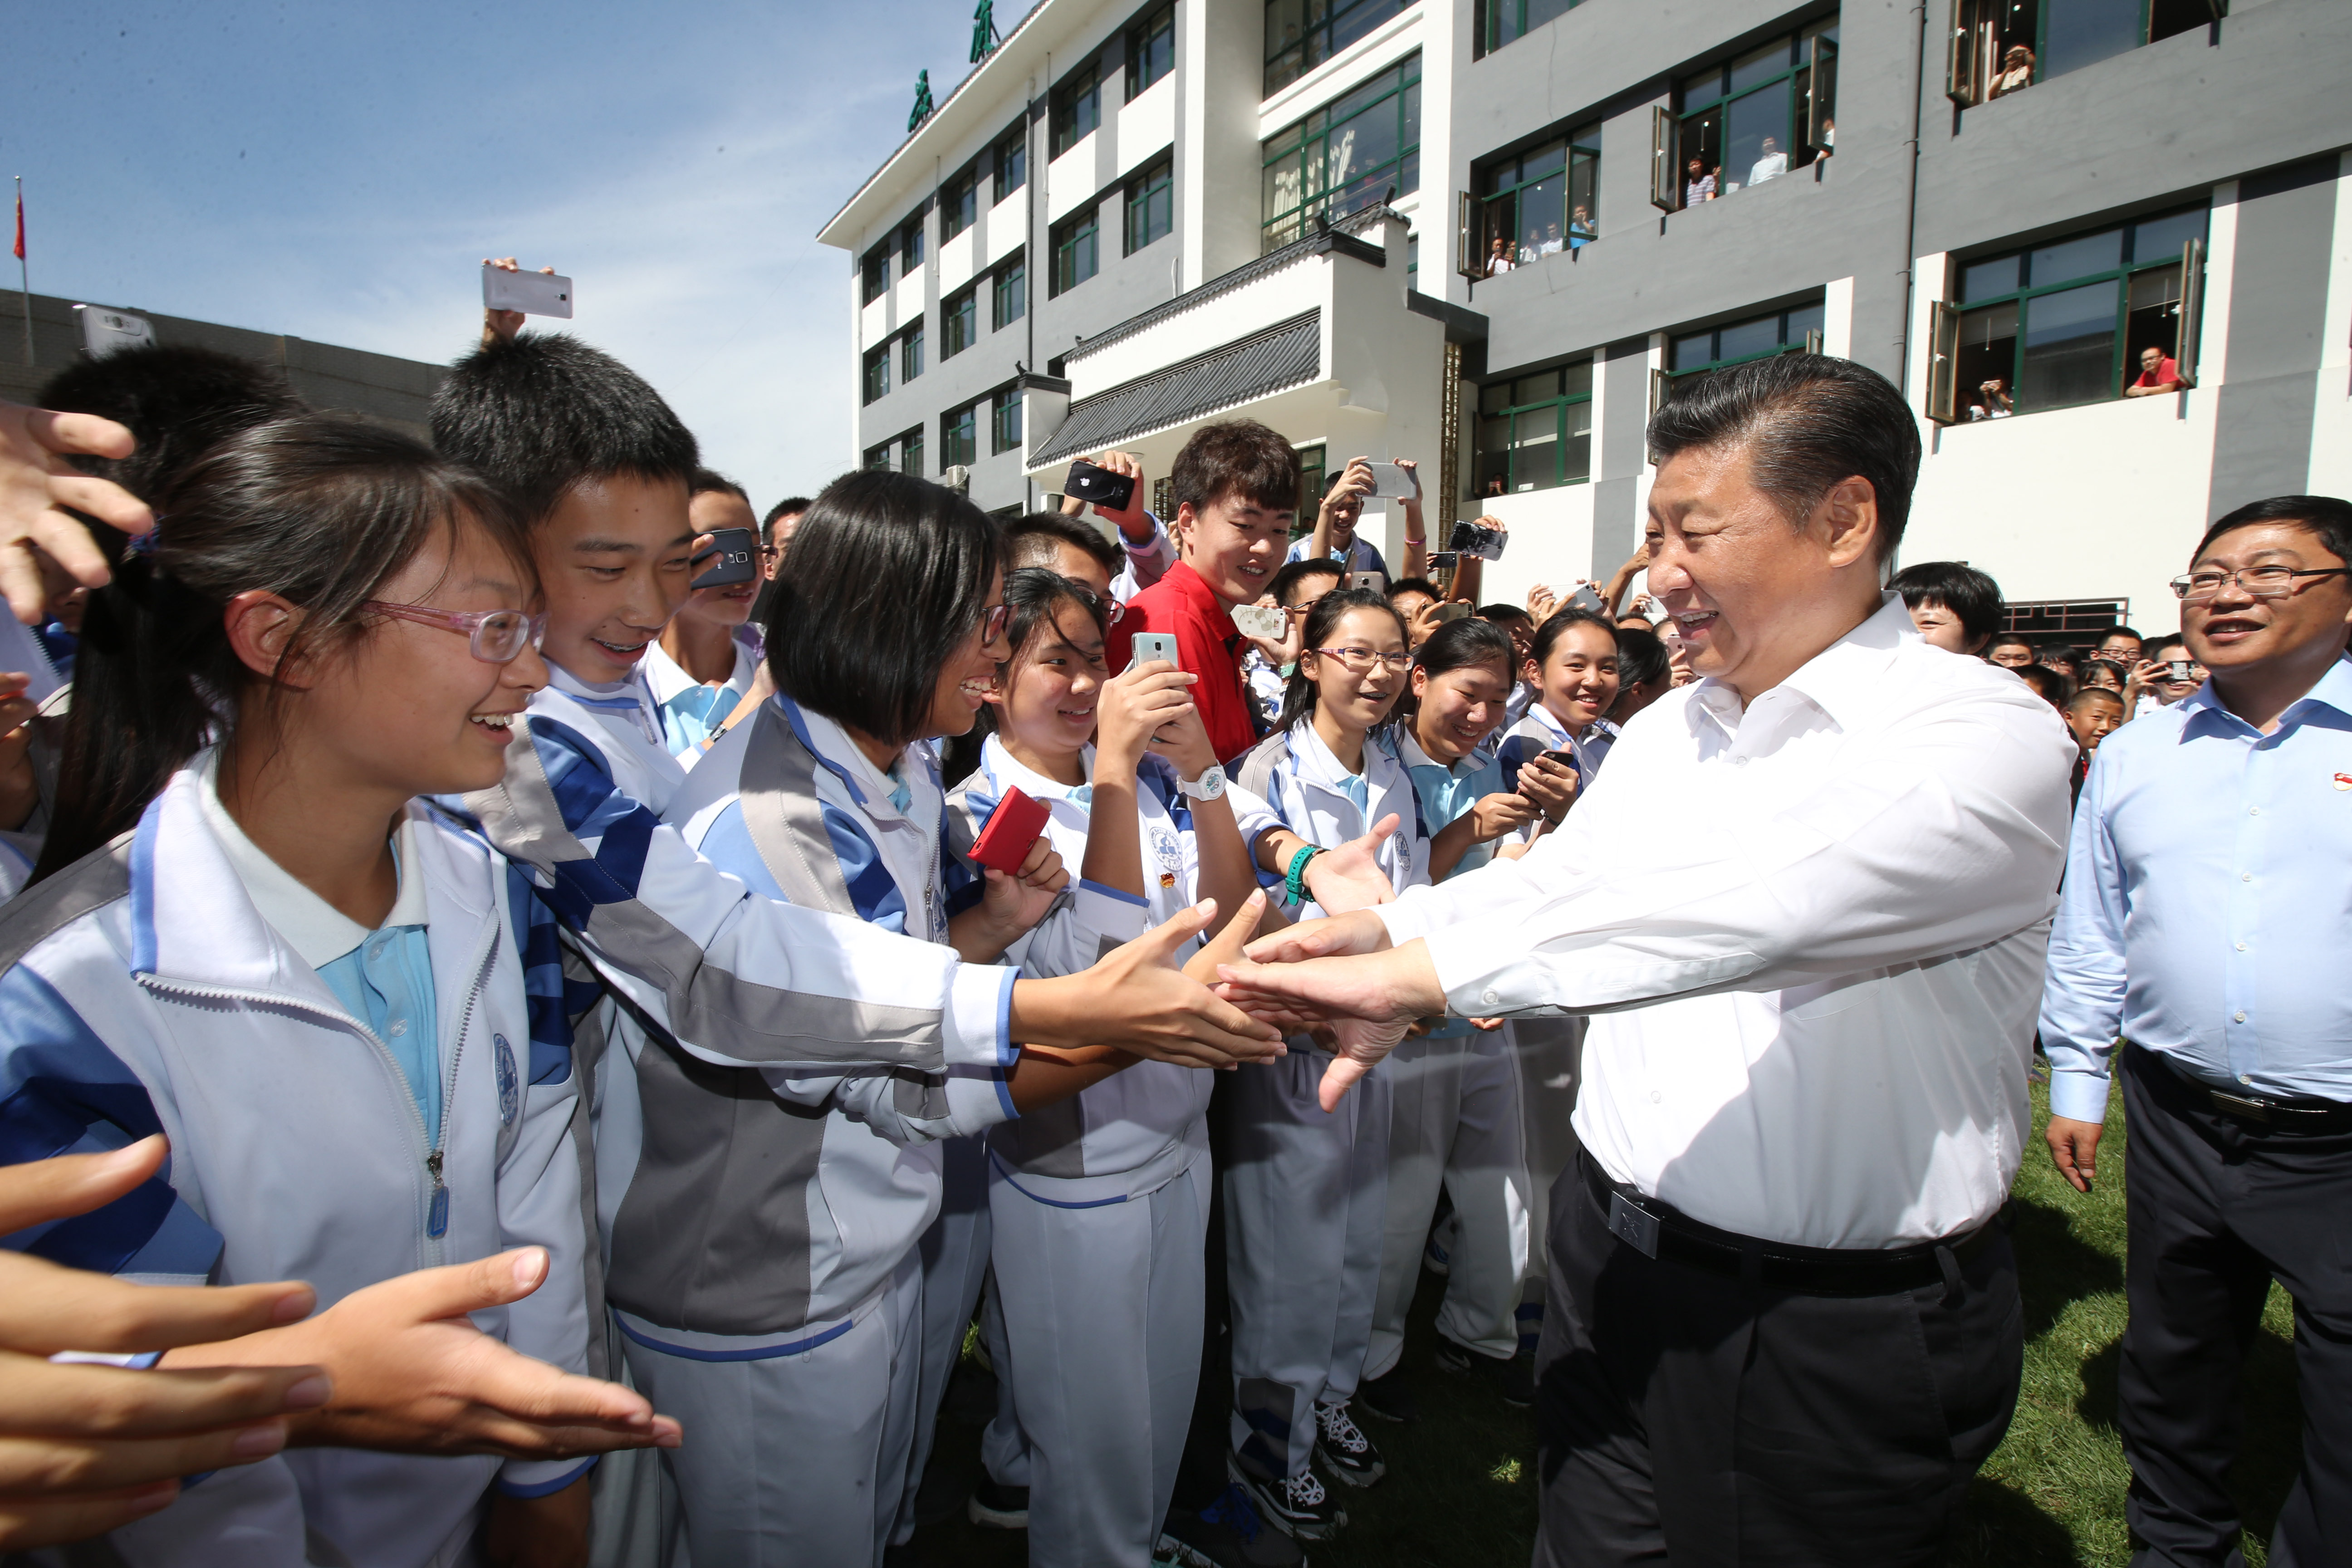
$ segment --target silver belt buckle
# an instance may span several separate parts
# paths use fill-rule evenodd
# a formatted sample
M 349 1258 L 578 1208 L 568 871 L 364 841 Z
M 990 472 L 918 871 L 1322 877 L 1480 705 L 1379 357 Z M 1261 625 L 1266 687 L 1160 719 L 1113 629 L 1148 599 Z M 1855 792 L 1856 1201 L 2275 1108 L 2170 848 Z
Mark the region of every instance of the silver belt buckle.
M 2251 1120 L 2266 1123 L 2271 1121 L 2272 1108 L 2264 1101 L 2209 1088 L 2208 1091 L 2214 1102 L 2221 1108 L 2231 1110 Z
M 1655 1260 L 1660 1229 L 1660 1220 L 1621 1193 L 1612 1191 L 1608 1216 L 1608 1227 L 1612 1234 L 1648 1258 Z

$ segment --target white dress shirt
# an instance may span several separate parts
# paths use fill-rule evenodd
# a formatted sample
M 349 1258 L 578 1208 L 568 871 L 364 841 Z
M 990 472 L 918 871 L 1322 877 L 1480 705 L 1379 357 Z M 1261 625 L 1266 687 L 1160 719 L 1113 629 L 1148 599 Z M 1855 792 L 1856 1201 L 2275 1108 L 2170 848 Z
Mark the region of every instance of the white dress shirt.
M 1706 1224 L 1759 1238 L 1832 1248 L 1897 1247 L 1967 1230 L 1995 1214 L 2017 1173 L 2028 1127 L 2027 1067 L 2067 827 L 2071 740 L 2053 709 L 2002 670 L 1926 645 L 1892 594 L 1875 615 L 1748 706 L 1714 679 L 1670 692 L 1634 718 L 1565 826 L 1526 854 L 1379 907 L 1394 941 L 1423 940 L 1452 1012 L 1468 1015 L 1591 1013 L 1575 1130 L 1606 1172 Z

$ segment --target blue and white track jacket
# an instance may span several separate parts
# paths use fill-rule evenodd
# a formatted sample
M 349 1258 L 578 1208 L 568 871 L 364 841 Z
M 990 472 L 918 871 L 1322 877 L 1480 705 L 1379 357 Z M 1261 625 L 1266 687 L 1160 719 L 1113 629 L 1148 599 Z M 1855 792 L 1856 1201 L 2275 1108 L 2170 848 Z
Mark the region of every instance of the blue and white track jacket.
M 1147 1195 L 1187 1170 L 1208 1151 L 1205 1116 L 1214 1074 L 1150 1059 L 1137 1063 L 1071 1097 L 995 1129 L 990 1135 L 991 1157 L 1015 1188 L 1042 1202 L 1080 1207 Z M 1145 900 L 1090 883 L 1084 885 L 1120 915 L 1118 928 L 1099 934 L 1113 946 L 1173 917 L 1199 897 L 1199 866 L 1189 801 L 1177 790 L 1175 771 L 1158 756 L 1146 755 L 1137 785 Z M 1028 769 L 992 734 L 984 744 L 980 767 L 949 795 L 958 838 L 968 843 L 984 825 L 1011 785 L 1049 807 L 1046 833 L 1074 877 L 1084 863 L 1091 814 L 1091 786 L 1074 791 Z M 1058 943 L 1051 921 L 1022 939 L 1007 954 L 1030 973 L 1072 973 L 1095 963 L 1097 952 Z M 1087 777 L 1093 777 L 1095 752 L 1084 752 Z
M 1253 846 L 1267 831 L 1279 826 L 1328 850 L 1360 836 L 1385 815 L 1396 814 L 1400 824 L 1375 851 L 1375 860 L 1400 896 L 1408 887 L 1428 884 L 1430 839 L 1414 787 L 1396 752 L 1394 737 L 1376 732 L 1364 742 L 1364 773 L 1351 776 L 1314 731 L 1311 715 L 1260 742 L 1242 759 L 1236 772 L 1242 792 L 1236 807 L 1244 841 Z M 1260 869 L 1260 880 L 1278 898 L 1283 895 L 1284 875 Z M 1325 911 L 1309 899 L 1297 910 L 1298 920 L 1321 918 Z M 1351 791 L 1362 790 L 1366 804 L 1360 807 Z
M 154 1180 L 104 1208 L 8 1237 L 10 1247 L 142 1282 L 233 1284 L 299 1278 L 315 1285 L 321 1308 L 394 1275 L 536 1243 L 551 1255 L 547 1282 L 522 1302 L 474 1314 L 476 1324 L 529 1354 L 572 1371 L 586 1369 L 592 1269 L 572 1125 L 577 1093 L 569 1049 L 534 1033 L 522 959 L 530 904 L 498 856 L 419 802 L 408 808 L 425 875 L 444 1089 L 438 1204 L 425 1122 L 394 1056 L 260 915 L 204 813 L 203 757 L 173 777 L 131 833 L 0 910 L 0 1160 L 13 1163 L 114 1147 L 161 1131 L 171 1140 L 170 1161 Z M 524 1463 L 311 1447 L 209 1476 L 162 1512 L 108 1539 L 126 1563 L 282 1565 L 333 1561 L 383 1568 L 469 1562 L 467 1542 L 491 1484 L 535 1495 L 575 1479 L 583 1462 Z M 341 1551 L 342 1557 L 306 1555 L 306 1539 Z

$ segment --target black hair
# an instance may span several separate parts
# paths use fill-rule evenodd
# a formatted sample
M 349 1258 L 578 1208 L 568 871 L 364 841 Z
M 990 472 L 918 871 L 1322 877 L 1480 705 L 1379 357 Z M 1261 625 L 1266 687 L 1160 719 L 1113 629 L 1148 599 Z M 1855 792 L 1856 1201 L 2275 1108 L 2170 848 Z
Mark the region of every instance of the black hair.
M 762 519 L 760 529 L 761 543 L 772 545 L 774 526 L 782 517 L 803 515 L 813 503 L 809 497 L 793 496 L 779 501 L 768 510 Z
M 1175 504 L 1191 506 L 1196 515 L 1219 498 L 1231 494 L 1270 510 L 1296 512 L 1299 505 L 1300 465 L 1297 452 L 1287 439 L 1259 421 L 1241 419 L 1201 426 L 1188 440 L 1171 467 L 1170 480 Z
M 1505 603 L 1496 603 L 1478 607 L 1475 612 L 1476 618 L 1507 625 L 1517 622 L 1533 623 L 1532 614 L 1523 607 Z
M 2128 681 L 2128 673 L 2122 666 L 2111 660 L 2095 658 L 2083 661 L 2078 665 L 2077 675 L 2079 682 L 2087 688 L 2091 683 L 2089 678 L 2094 670 L 2104 670 L 2115 676 L 2118 689 Z
M 358 636 L 370 618 L 362 606 L 437 535 L 456 546 L 464 517 L 484 524 L 513 561 L 522 585 L 535 591 L 536 579 L 522 519 L 501 491 L 398 432 L 341 415 L 301 414 L 233 435 L 191 466 L 161 498 L 151 547 L 125 556 L 111 583 L 91 594 L 83 624 L 52 817 L 35 879 L 61 869 L 129 829 L 173 773 L 215 739 L 233 740 L 248 697 L 276 701 L 286 689 L 248 670 L 227 638 L 223 611 L 234 595 L 258 588 L 279 595 L 307 613 L 280 655 L 278 668 Z
M 1612 619 L 1601 613 L 1573 606 L 1555 612 L 1538 627 L 1530 651 L 1530 660 L 1540 668 L 1548 660 L 1560 636 L 1574 625 L 1584 624 L 1599 627 L 1614 638 L 1619 629 Z
M 1009 681 L 1013 663 L 1017 662 L 1031 637 L 1055 619 L 1061 604 L 1075 604 L 1092 618 L 1098 633 L 1105 632 L 1107 607 L 1087 584 L 1041 567 L 1013 567 L 1005 571 L 1003 600 L 1009 610 L 1005 635 L 1013 657 L 1000 668 L 1000 684 Z M 950 737 L 940 748 L 942 777 L 952 787 L 978 768 L 986 737 L 1001 727 L 996 705 L 982 706 L 971 729 L 963 735 Z
M 485 345 L 457 362 L 433 397 L 430 423 L 435 447 L 444 456 L 473 468 L 509 491 L 533 524 L 546 520 L 572 487 L 583 480 L 620 477 L 690 485 L 700 463 L 696 439 L 651 385 L 612 356 L 568 334 L 527 333 Z
M 2144 645 L 2143 658 L 2152 662 L 2167 662 L 2156 658 L 2161 650 L 2170 647 L 2179 648 L 2185 656 L 2189 650 L 2185 636 L 2174 634 L 2162 637 Z
M 2338 560 L 2352 565 L 2352 504 L 2337 498 L 2318 496 L 2280 496 L 2252 502 L 2229 512 L 2210 525 L 2191 554 L 2191 563 L 2202 557 L 2217 538 L 2237 529 L 2268 522 L 2289 522 L 2301 526 Z
M 2116 624 L 2108 626 L 2098 634 L 2098 642 L 2103 643 L 2109 638 L 2119 636 L 2128 637 L 2137 641 L 2145 642 L 2144 635 L 2127 625 Z
M 1030 512 L 1003 524 L 1007 567 L 1045 568 L 1055 557 L 1055 543 L 1068 543 L 1093 558 L 1116 578 L 1122 567 L 1121 550 L 1082 519 L 1050 510 Z
M 903 746 L 922 736 L 941 669 L 978 627 L 1003 552 L 997 524 L 965 497 L 914 476 L 864 470 L 834 480 L 811 504 L 777 570 L 765 630 L 768 661 L 777 687 L 794 700 L 886 745 Z
M 706 493 L 730 493 L 750 505 L 750 498 L 746 489 L 734 480 L 710 468 L 697 466 L 688 478 L 689 499 Z
M 1444 595 L 1432 581 L 1423 577 L 1402 577 L 1391 582 L 1385 591 L 1388 597 L 1392 598 L 1398 595 L 1410 592 L 1423 594 L 1433 599 L 1443 600 Z
M 1402 618 L 1382 595 L 1369 589 L 1339 588 L 1322 596 L 1307 615 L 1302 635 L 1302 654 L 1286 686 L 1284 704 L 1276 724 L 1276 731 L 1285 731 L 1314 712 L 1318 693 L 1315 681 L 1305 672 L 1305 652 L 1317 650 L 1346 615 L 1360 608 L 1384 611 L 1395 620 L 1401 640 L 1409 641 L 1410 633 Z M 1396 722 L 1410 686 L 1408 680 L 1401 689 L 1399 701 L 1376 729 L 1386 729 Z
M 1906 606 L 1916 608 L 1924 604 L 1940 605 L 1959 620 L 1966 637 L 1972 642 L 1990 637 L 2000 631 L 2006 617 L 2002 594 L 1996 581 L 1986 574 L 1963 563 L 1940 561 L 1911 564 L 1895 574 L 1888 586 L 1901 595 Z
M 1277 606 L 1287 606 L 1292 590 L 1302 581 L 1311 576 L 1328 576 L 1343 585 L 1349 573 L 1340 563 L 1326 558 L 1309 558 L 1286 563 L 1278 569 L 1269 584 L 1269 592 Z
M 2021 646 L 2032 649 L 2034 646 L 2030 638 L 2022 633 L 2013 632 L 2000 632 L 1995 634 L 1986 649 L 1988 653 L 1994 647 L 2004 646 Z
M 2123 700 L 2122 693 L 2115 689 L 2095 686 L 2084 685 L 2076 688 L 2066 699 L 2065 706 L 2070 710 L 2084 698 L 2095 695 L 2114 700 L 2120 706 Z
M 1621 689 L 1666 679 L 1670 674 L 1670 658 L 1664 641 L 1654 632 L 1637 627 L 1618 626 L 1614 629 L 1617 644 Z
M 127 426 L 137 443 L 136 451 L 123 459 L 76 455 L 68 459 L 81 472 L 111 480 L 151 505 L 205 452 L 236 432 L 307 411 L 278 369 L 226 353 L 182 344 L 131 348 L 71 365 L 50 377 L 37 395 L 38 406 L 53 410 L 97 415 Z M 111 557 L 124 542 L 110 529 L 96 529 L 92 533 Z
M 2014 673 L 2034 689 L 2039 695 L 2054 706 L 2063 709 L 2073 699 L 2073 683 L 2061 672 L 2038 663 L 2016 668 Z
M 1517 685 L 1516 653 L 1507 630 L 1492 621 L 1475 617 L 1465 617 L 1442 624 L 1414 652 L 1413 668 L 1433 678 L 1458 669 L 1499 663 L 1507 688 Z M 1399 700 L 1398 717 L 1410 721 L 1418 711 L 1419 700 L 1409 683 Z
M 1904 531 L 1923 450 L 1916 421 L 1900 392 L 1880 374 L 1853 360 L 1816 353 L 1790 353 L 1746 363 L 1693 379 L 1651 417 L 1646 435 L 1651 460 L 1660 465 L 1688 448 L 1744 447 L 1752 482 L 1799 528 L 1832 487 L 1856 476 L 1872 485 L 1878 513 L 1877 557 L 1882 562 L 1891 559 Z

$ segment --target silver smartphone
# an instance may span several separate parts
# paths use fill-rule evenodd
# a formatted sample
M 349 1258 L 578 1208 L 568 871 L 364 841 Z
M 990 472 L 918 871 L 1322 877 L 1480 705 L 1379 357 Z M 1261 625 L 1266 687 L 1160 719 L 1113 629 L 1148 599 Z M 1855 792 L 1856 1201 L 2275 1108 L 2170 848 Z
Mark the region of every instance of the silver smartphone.
M 1596 614 L 1604 614 L 1604 603 L 1599 595 L 1589 585 L 1580 587 L 1567 598 L 1566 605 Z
M 1375 484 L 1370 499 L 1383 500 L 1402 500 L 1412 499 L 1419 493 L 1412 476 L 1396 463 L 1389 461 L 1373 461 L 1369 466 Z
M 1357 571 L 1349 574 L 1348 586 L 1352 589 L 1369 590 L 1373 592 L 1385 594 L 1387 590 L 1387 579 L 1381 573 L 1371 571 Z
M 1152 633 L 1138 633 L 1133 638 L 1129 668 L 1134 668 L 1156 659 L 1164 660 L 1180 668 L 1176 638 L 1172 634 Z
M 567 319 L 573 316 L 572 278 L 530 271 L 509 271 L 486 264 L 482 269 L 484 308 Z

